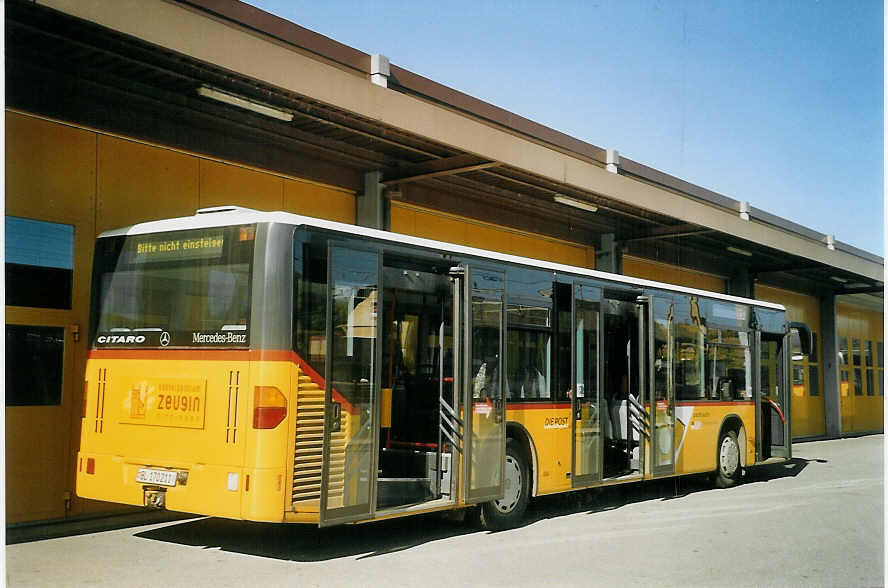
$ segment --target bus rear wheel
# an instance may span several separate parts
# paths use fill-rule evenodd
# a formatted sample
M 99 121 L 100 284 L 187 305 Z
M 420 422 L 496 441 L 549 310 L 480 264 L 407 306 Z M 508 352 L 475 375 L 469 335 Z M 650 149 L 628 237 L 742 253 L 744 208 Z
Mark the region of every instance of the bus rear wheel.
M 740 460 L 740 450 L 739 445 L 735 431 L 731 430 L 724 430 L 720 436 L 717 448 L 717 468 L 714 477 L 715 485 L 720 488 L 727 488 L 736 484 L 741 476 L 742 470 Z
M 483 528 L 491 530 L 499 530 L 512 528 L 518 525 L 523 518 L 529 501 L 530 476 L 528 463 L 520 444 L 514 439 L 508 439 L 506 447 L 504 486 L 504 494 L 502 498 L 485 503 L 480 508 L 480 521 Z

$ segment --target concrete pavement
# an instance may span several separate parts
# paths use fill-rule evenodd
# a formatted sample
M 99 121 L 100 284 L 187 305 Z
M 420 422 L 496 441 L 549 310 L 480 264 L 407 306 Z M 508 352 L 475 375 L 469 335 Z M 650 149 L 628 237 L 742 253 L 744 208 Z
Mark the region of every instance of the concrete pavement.
M 258 524 L 214 519 L 194 519 L 17 544 L 7 547 L 7 577 L 9 586 L 214 586 L 548 586 L 883 586 L 883 436 L 795 444 L 793 462 L 752 469 L 743 485 L 723 490 L 712 489 L 702 477 L 668 480 L 544 498 L 532 503 L 525 526 L 493 534 L 429 516 L 320 530 L 313 527 Z

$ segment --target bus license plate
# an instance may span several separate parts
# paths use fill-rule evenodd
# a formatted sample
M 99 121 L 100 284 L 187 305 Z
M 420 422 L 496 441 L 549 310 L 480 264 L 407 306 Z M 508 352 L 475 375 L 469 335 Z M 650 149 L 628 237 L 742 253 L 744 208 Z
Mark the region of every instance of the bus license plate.
M 161 485 L 172 487 L 176 485 L 178 475 L 178 471 L 152 469 L 144 468 L 139 468 L 137 472 L 136 481 L 142 483 Z

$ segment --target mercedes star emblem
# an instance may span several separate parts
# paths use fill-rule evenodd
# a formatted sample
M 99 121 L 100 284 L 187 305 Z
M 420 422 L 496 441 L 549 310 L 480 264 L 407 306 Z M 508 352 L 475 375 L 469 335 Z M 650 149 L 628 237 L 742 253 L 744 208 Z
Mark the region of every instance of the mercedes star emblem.
M 160 336 L 160 342 L 161 346 L 165 347 L 169 345 L 170 341 L 170 335 L 168 332 L 164 331 Z

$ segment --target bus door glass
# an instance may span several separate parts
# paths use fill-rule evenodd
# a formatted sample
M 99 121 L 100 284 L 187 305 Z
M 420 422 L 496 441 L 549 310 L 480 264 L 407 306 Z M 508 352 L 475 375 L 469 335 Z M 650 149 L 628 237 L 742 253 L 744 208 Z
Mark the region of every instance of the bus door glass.
M 600 480 L 602 452 L 599 409 L 600 335 L 600 306 L 601 292 L 599 288 L 574 283 L 572 306 L 572 334 L 573 380 L 571 384 L 573 456 L 571 478 L 573 487 L 583 487 Z
M 788 336 L 763 332 L 760 336 L 759 356 L 760 376 L 760 408 L 761 456 L 763 460 L 772 457 L 791 457 L 789 389 L 789 359 L 787 351 Z
M 320 520 L 321 526 L 368 518 L 373 515 L 375 500 L 377 426 L 380 350 L 377 327 L 381 311 L 378 305 L 380 256 L 376 251 L 357 250 L 331 244 L 329 256 L 329 282 L 327 313 L 328 361 L 326 371 L 326 408 Z
M 502 497 L 503 491 L 505 452 L 505 410 L 503 376 L 504 312 L 505 274 L 500 271 L 469 267 L 466 276 L 465 329 L 466 376 L 468 380 L 464 382 L 465 438 L 471 440 L 465 444 L 464 478 L 464 499 L 468 504 Z
M 675 407 L 673 371 L 674 339 L 673 327 L 674 307 L 672 300 L 664 297 L 653 298 L 652 307 L 651 334 L 653 355 L 651 359 L 652 365 L 652 396 L 650 413 L 653 421 L 652 446 L 652 473 L 656 476 L 673 474 L 674 470 L 674 450 L 673 445 L 675 421 Z

